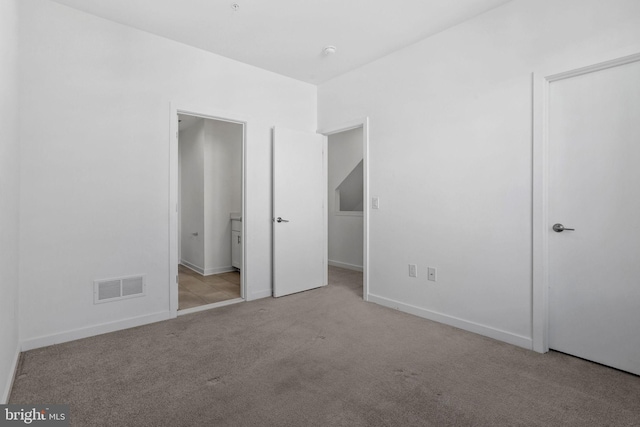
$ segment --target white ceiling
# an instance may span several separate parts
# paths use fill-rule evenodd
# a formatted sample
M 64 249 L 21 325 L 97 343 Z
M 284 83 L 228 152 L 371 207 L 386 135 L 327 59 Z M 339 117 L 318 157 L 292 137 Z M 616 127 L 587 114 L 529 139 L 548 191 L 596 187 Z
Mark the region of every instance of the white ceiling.
M 123 24 L 146 31 L 274 72 L 314 84 L 321 83 L 507 2 L 511 0 L 403 0 L 399 1 L 379 0 L 52 0 L 60 3 Z M 337 46 L 337 53 L 325 57 L 321 51 L 328 45 Z M 234 2 L 240 6 L 238 12 L 232 9 Z

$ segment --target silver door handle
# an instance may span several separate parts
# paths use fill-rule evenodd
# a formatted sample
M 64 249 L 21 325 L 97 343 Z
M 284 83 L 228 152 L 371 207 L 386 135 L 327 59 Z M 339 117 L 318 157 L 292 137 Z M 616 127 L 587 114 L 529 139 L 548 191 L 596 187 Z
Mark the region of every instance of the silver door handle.
M 194 232 L 195 233 L 191 233 L 193 234 L 191 235 L 196 237 L 200 234 L 198 232 Z
M 552 229 L 556 232 L 571 231 L 575 231 L 575 229 L 569 228 L 565 228 L 562 224 L 558 223 L 557 223 L 553 225 Z
M 278 217 L 275 221 L 279 223 L 284 222 L 289 222 L 289 220 L 282 219 L 281 217 Z

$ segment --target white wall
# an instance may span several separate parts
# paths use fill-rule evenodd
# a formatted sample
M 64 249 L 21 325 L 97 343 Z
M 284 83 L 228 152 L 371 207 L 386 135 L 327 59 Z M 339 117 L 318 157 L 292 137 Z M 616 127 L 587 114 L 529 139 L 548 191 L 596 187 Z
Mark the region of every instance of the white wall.
M 204 235 L 205 253 L 205 274 L 213 274 L 232 269 L 231 262 L 231 228 L 230 213 L 242 211 L 242 139 L 243 127 L 239 124 L 221 121 L 205 120 L 205 138 L 204 157 L 205 231 Z
M 370 291 L 375 301 L 446 322 L 524 346 L 531 346 L 532 268 L 532 72 L 558 72 L 630 54 L 640 52 L 640 3 L 636 0 L 546 0 L 538 1 L 516 0 L 319 86 L 319 126 L 323 128 L 364 116 L 370 117 L 370 195 L 380 197 L 380 209 L 370 211 Z M 428 282 L 426 276 L 427 266 L 438 267 L 438 282 Z M 408 263 L 418 264 L 418 279 L 408 278 Z
M 179 140 L 180 210 L 180 240 L 181 244 L 180 257 L 181 262 L 185 262 L 192 267 L 198 267 L 204 270 L 205 258 L 205 202 L 204 177 L 205 119 L 201 119 L 180 133 Z M 197 236 L 192 235 L 197 232 Z
M 18 230 L 19 226 L 19 166 L 18 95 L 18 0 L 0 1 L 0 86 L 0 115 L 2 122 L 0 129 L 0 200 L 0 370 L 0 403 L 6 403 L 13 374 L 18 350 L 19 332 L 18 322 L 19 246 Z
M 345 268 L 361 270 L 363 265 L 363 216 L 355 214 L 341 214 L 336 212 L 335 190 L 363 158 L 362 126 L 345 132 L 329 135 L 328 140 L 328 252 L 329 264 Z
M 271 295 L 271 207 L 270 128 L 275 125 L 309 131 L 316 130 L 316 87 L 86 14 L 46 0 L 22 0 L 24 16 L 20 29 L 23 66 L 20 83 L 29 88 L 21 98 L 22 138 L 20 254 L 21 335 L 26 348 L 166 317 L 169 313 L 169 175 L 170 103 L 226 112 L 247 117 L 247 173 L 246 254 L 252 268 L 246 275 L 249 299 Z M 147 275 L 146 297 L 93 306 L 93 279 L 142 273 Z

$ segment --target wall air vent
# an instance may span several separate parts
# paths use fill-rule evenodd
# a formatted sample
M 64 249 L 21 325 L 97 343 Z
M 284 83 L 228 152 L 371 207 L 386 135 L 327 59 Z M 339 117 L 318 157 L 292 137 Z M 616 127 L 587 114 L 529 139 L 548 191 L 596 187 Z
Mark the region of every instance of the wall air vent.
M 110 279 L 98 280 L 94 281 L 94 304 L 102 303 L 143 296 L 145 295 L 146 283 L 146 276 L 141 275 L 139 276 L 132 276 Z

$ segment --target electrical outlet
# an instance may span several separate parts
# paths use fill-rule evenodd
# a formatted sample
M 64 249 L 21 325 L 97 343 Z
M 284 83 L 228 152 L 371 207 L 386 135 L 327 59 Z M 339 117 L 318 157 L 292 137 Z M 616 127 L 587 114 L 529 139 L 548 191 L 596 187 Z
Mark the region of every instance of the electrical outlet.
M 417 278 L 417 265 L 413 264 L 409 264 L 409 277 L 412 277 Z
M 431 281 L 437 281 L 437 269 L 433 267 L 428 267 L 428 280 Z

